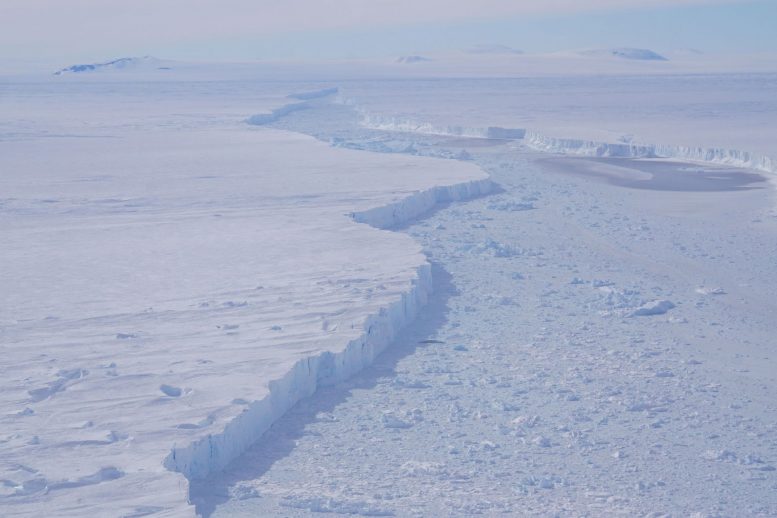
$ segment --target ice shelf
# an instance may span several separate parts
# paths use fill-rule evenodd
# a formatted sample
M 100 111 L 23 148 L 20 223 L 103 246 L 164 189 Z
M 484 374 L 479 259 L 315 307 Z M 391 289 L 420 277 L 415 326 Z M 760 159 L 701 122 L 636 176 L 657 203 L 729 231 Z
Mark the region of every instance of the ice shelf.
M 201 477 L 228 464 L 299 399 L 328 384 L 343 380 L 369 363 L 416 314 L 432 288 L 429 266 L 417 243 L 408 236 L 383 230 L 427 213 L 435 204 L 485 194 L 491 186 L 486 174 L 472 163 L 336 149 L 309 137 L 245 124 L 246 105 L 269 112 L 284 107 L 287 94 L 262 96 L 237 84 L 227 102 L 204 89 L 182 102 L 178 86 L 157 98 L 142 91 L 142 109 L 130 102 L 146 85 L 127 87 L 114 84 L 64 87 L 61 95 L 20 93 L 16 108 L 24 135 L 0 141 L 0 170 L 24 172 L 2 176 L 1 320 L 3 341 L 0 476 L 5 482 L 0 501 L 3 516 L 124 516 L 155 512 L 159 516 L 192 516 L 187 478 Z M 27 128 L 21 116 L 41 116 Z

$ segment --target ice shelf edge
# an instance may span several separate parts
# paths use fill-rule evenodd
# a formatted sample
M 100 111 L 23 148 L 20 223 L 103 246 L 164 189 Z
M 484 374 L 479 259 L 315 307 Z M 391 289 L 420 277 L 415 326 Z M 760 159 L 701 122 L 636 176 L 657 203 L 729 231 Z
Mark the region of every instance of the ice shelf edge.
M 607 142 L 552 137 L 533 131 L 527 131 L 524 141 L 527 146 L 538 151 L 577 154 L 583 156 L 637 158 L 672 158 L 686 161 L 742 167 L 775 174 L 777 170 L 777 160 L 766 155 L 745 151 L 722 148 L 715 148 L 661 144 L 605 143 Z
M 529 128 L 475 127 L 436 125 L 428 122 L 400 117 L 383 115 L 367 111 L 358 105 L 357 101 L 341 97 L 337 102 L 353 107 L 362 117 L 361 126 L 372 129 L 426 135 L 437 135 L 470 138 L 480 138 L 522 140 L 527 147 L 541 152 L 573 154 L 582 156 L 636 158 L 671 158 L 686 161 L 741 167 L 769 173 L 777 174 L 777 158 L 766 155 L 748 151 L 716 147 L 692 146 L 619 142 L 609 142 L 583 139 L 554 137 Z
M 409 290 L 399 298 L 366 319 L 361 335 L 347 344 L 340 353 L 326 352 L 298 360 L 283 377 L 268 383 L 269 393 L 265 398 L 252 402 L 243 412 L 228 423 L 222 432 L 209 435 L 184 446 L 174 446 L 162 463 L 170 471 L 181 473 L 187 481 L 205 477 L 224 468 L 259 440 L 271 425 L 303 398 L 311 396 L 317 389 L 344 381 L 372 363 L 378 355 L 388 347 L 400 331 L 411 323 L 428 300 L 433 289 L 432 282 L 431 265 L 425 261 L 417 269 Z M 353 221 L 370 225 L 378 229 L 386 230 L 405 224 L 426 214 L 440 204 L 456 201 L 464 201 L 488 194 L 495 190 L 495 184 L 489 179 L 485 178 L 446 186 L 437 186 L 410 194 L 390 204 L 350 214 Z

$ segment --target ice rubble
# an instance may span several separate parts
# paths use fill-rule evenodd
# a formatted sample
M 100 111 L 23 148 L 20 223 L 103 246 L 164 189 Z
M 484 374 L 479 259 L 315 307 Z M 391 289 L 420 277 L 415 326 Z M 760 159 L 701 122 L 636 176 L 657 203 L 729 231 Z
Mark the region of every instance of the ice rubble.
M 451 276 L 455 290 L 445 304 L 445 324 L 418 327 L 403 339 L 405 354 L 387 354 L 364 376 L 303 403 L 271 430 L 269 437 L 223 474 L 202 484 L 194 494 L 202 509 L 217 505 L 213 516 L 289 514 L 289 502 L 308 510 L 333 510 L 368 515 L 380 510 L 398 515 L 446 516 L 552 514 L 644 515 L 654 512 L 693 514 L 774 514 L 773 476 L 758 469 L 774 469 L 773 409 L 767 396 L 775 376 L 757 350 L 768 356 L 773 342 L 768 289 L 755 280 L 774 270 L 762 243 L 773 243 L 774 223 L 747 225 L 769 200 L 763 189 L 727 193 L 725 204 L 744 208 L 741 213 L 722 210 L 720 196 L 701 216 L 678 221 L 667 209 L 676 206 L 689 209 L 685 192 L 633 191 L 575 176 L 560 176 L 541 166 L 549 160 L 514 143 L 494 143 L 472 154 L 504 189 L 499 195 L 442 210 L 407 230 Z M 395 135 L 399 138 L 442 146 L 467 146 L 464 140 Z M 223 496 L 248 487 L 262 494 L 260 498 L 223 503 Z M 722 281 L 731 295 L 709 296 Z M 746 456 L 764 460 L 750 466 L 733 461 Z M 735 309 L 732 301 L 752 301 Z

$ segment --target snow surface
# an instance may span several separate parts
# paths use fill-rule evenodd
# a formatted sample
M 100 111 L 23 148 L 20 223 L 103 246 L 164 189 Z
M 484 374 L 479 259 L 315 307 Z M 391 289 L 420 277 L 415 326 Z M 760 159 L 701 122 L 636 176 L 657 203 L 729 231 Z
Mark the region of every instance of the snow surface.
M 114 87 L 95 84 L 83 89 L 89 103 L 47 84 L 36 89 L 26 85 L 4 99 L 20 117 L 44 112 L 44 119 L 5 134 L 1 142 L 3 255 L 0 261 L 2 348 L 2 515 L 120 516 L 153 512 L 167 516 L 190 515 L 187 477 L 203 476 L 234 459 L 299 398 L 360 369 L 388 344 L 396 330 L 409 322 L 431 289 L 427 261 L 411 238 L 357 224 L 352 218 L 386 228 L 429 210 L 438 202 L 479 195 L 491 189 L 484 173 L 472 165 L 415 157 L 376 155 L 332 148 L 307 136 L 255 127 L 232 119 L 233 110 L 273 110 L 286 95 L 256 101 L 255 84 L 243 99 L 231 84 L 220 86 L 235 96 L 220 110 L 211 84 L 205 92 L 188 91 L 187 101 L 198 110 L 178 111 L 179 84 L 153 102 L 142 85 L 117 94 Z M 136 100 L 142 100 L 142 114 L 134 111 Z

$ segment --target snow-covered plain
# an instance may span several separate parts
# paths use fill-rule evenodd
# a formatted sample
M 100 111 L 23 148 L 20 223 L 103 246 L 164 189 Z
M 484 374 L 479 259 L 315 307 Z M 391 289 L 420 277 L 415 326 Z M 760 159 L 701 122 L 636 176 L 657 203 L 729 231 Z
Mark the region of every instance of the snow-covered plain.
M 777 513 L 774 472 L 777 411 L 774 406 L 774 244 L 777 240 L 772 179 L 775 150 L 775 75 L 764 74 L 700 76 L 657 74 L 461 80 L 414 79 L 409 67 L 441 66 L 439 60 L 398 63 L 400 81 L 341 76 L 335 81 L 269 80 L 244 65 L 231 70 L 228 80 L 203 80 L 196 67 L 145 59 L 116 73 L 64 74 L 52 80 L 9 80 L 0 85 L 0 184 L 2 373 L 1 510 L 3 515 L 191 516 L 196 508 L 204 515 L 303 516 L 313 513 L 413 515 L 677 513 L 771 515 Z M 628 158 L 633 155 L 677 157 L 757 167 L 755 171 Z M 391 352 L 353 381 L 347 381 L 393 341 Z M 469 198 L 397 233 L 435 207 Z M 558 152 L 622 158 L 599 159 L 558 156 Z M 320 391 L 284 417 L 295 401 Z

